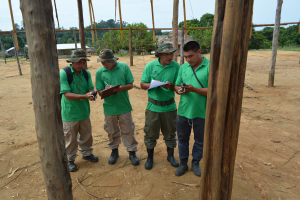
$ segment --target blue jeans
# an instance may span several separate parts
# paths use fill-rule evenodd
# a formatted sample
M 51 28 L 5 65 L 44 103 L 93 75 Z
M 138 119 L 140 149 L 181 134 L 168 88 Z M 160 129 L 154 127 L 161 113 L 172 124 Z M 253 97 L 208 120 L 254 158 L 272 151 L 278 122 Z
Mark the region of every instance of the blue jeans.
M 178 116 L 177 121 L 177 134 L 178 142 L 179 158 L 182 159 L 188 158 L 189 154 L 189 141 L 191 133 L 191 129 L 193 126 L 194 136 L 194 140 L 195 140 L 192 152 L 193 159 L 197 160 L 201 160 L 203 156 L 203 147 L 204 135 L 205 119 L 201 118 L 188 119 L 188 118 L 180 116 Z

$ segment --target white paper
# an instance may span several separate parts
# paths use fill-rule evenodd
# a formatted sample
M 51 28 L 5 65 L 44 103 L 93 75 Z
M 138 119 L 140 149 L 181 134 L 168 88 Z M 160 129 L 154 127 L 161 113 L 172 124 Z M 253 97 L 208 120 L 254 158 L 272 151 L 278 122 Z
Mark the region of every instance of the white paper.
M 152 80 L 150 86 L 147 90 L 154 88 L 159 87 L 163 85 L 167 85 L 169 83 L 163 82 L 161 82 L 156 80 Z

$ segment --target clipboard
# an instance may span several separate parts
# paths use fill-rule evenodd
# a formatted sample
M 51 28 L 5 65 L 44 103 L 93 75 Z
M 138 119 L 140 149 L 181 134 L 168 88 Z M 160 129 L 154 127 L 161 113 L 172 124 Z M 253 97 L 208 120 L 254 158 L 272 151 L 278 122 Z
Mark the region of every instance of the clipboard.
M 108 89 L 103 90 L 102 94 L 101 99 L 103 99 L 112 95 L 116 94 L 118 92 L 114 92 L 112 91 L 120 87 L 122 85 L 120 84 L 115 86 L 114 86 Z

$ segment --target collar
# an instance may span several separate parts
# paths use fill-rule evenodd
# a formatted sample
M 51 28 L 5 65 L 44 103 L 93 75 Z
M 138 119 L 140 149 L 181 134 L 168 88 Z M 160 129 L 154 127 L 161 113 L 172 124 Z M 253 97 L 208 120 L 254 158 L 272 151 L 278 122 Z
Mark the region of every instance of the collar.
M 102 71 L 113 71 L 119 68 L 119 64 L 116 60 L 116 65 L 113 70 L 109 70 L 107 69 L 103 66 L 101 66 L 105 69 Z
M 159 58 L 156 60 L 156 65 L 162 67 L 163 68 L 172 67 L 172 63 L 173 61 L 168 65 L 165 66 L 165 67 L 160 63 Z
M 69 64 L 69 68 L 71 69 L 72 74 L 75 73 L 76 74 L 73 69 L 71 64 Z M 81 70 L 79 74 L 83 74 L 83 72 Z
M 206 57 L 202 56 L 203 58 L 203 60 L 200 66 L 198 67 L 197 67 L 196 71 L 206 65 L 207 65 L 207 64 L 209 61 Z M 189 66 L 191 66 L 190 63 Z

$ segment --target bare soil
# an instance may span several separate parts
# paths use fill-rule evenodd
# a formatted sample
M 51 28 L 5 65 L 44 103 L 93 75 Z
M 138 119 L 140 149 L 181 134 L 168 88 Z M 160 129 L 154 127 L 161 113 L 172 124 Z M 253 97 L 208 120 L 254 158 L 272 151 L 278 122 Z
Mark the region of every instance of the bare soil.
M 255 89 L 257 93 L 245 87 L 238 147 L 235 168 L 232 199 L 300 199 L 300 80 L 300 66 L 299 62 L 300 52 L 278 51 L 275 79 L 275 87 L 267 88 L 271 51 L 250 51 L 248 58 L 246 76 L 246 82 Z M 99 157 L 99 163 L 91 163 L 81 159 L 80 152 L 75 162 L 79 168 L 78 172 L 71 173 L 74 199 L 92 199 L 77 184 L 76 179 L 83 180 L 81 184 L 89 192 L 96 196 L 106 199 L 197 199 L 199 194 L 199 187 L 181 185 L 172 181 L 190 184 L 200 184 L 200 178 L 195 176 L 190 168 L 191 156 L 189 162 L 189 171 L 179 178 L 174 175 L 176 168 L 172 167 L 167 160 L 166 147 L 161 135 L 155 148 L 154 165 L 152 170 L 145 170 L 144 166 L 147 154 L 143 139 L 144 113 L 147 102 L 147 92 L 135 88 L 130 91 L 130 98 L 133 109 L 133 117 L 136 127 L 136 137 L 139 143 L 137 154 L 141 161 L 140 166 L 132 166 L 128 158 L 128 153 L 122 143 L 120 147 L 120 157 L 115 165 L 109 165 L 107 161 L 111 153 L 107 146 L 107 135 L 103 128 L 104 118 L 102 100 L 98 99 L 95 103 L 91 103 L 91 117 L 94 140 L 94 154 Z M 38 143 L 36 138 L 32 100 L 32 95 L 39 95 L 31 93 L 30 68 L 30 63 L 22 60 L 21 64 L 23 75 L 19 77 L 16 61 L 5 64 L 1 61 L 0 68 L 0 199 L 47 199 L 42 172 L 40 167 Z M 144 66 L 156 58 L 152 55 L 134 57 L 134 65 L 131 69 L 135 79 L 135 86 L 140 86 L 140 79 Z M 97 56 L 92 56 L 88 66 L 94 82 L 95 71 L 102 65 L 96 61 Z M 33 164 L 17 171 L 9 179 L 6 173 L 30 164 Z M 65 59 L 59 59 L 60 70 L 67 65 Z M 121 57 L 119 61 L 129 63 L 129 57 Z M 190 150 L 194 141 L 191 135 Z M 175 156 L 178 160 L 178 152 L 176 148 Z M 179 102 L 178 94 L 175 101 Z

